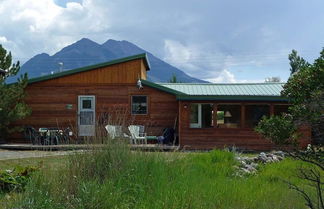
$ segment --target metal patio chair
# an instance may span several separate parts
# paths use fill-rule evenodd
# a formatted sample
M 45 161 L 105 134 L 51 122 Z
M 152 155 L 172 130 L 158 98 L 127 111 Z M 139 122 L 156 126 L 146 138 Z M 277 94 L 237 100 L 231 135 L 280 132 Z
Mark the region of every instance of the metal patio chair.
M 41 142 L 41 137 L 39 133 L 39 132 L 36 131 L 36 129 L 30 126 L 26 126 L 24 130 L 24 137 L 34 145 L 39 145 Z

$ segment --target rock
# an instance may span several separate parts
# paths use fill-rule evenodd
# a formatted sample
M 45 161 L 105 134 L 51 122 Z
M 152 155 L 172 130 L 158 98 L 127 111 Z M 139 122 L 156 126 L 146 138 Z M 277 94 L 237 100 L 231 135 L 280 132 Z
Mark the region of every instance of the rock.
M 257 171 L 257 169 L 259 166 L 258 162 L 259 163 L 268 164 L 266 163 L 278 162 L 284 159 L 285 155 L 285 153 L 281 151 L 277 151 L 277 152 L 268 153 L 262 152 L 256 157 L 248 157 L 236 156 L 236 160 L 241 164 L 239 166 L 235 166 L 235 170 L 236 168 L 238 170 L 236 174 L 236 176 L 242 177 L 247 174 L 255 174 Z
M 245 169 L 249 171 L 251 173 L 255 173 L 257 170 L 251 165 L 246 165 Z
M 281 156 L 277 156 L 278 160 L 280 161 L 284 159 L 285 158 Z
M 254 167 L 254 168 L 258 168 L 259 165 L 256 163 L 251 163 L 250 165 Z
M 241 164 L 242 166 L 246 166 L 248 164 L 243 160 L 242 159 Z
M 285 157 L 285 153 L 282 151 L 275 151 L 272 153 L 276 155 L 284 158 Z
M 269 162 L 269 160 L 265 153 L 263 152 L 261 152 L 258 157 L 258 159 L 257 157 L 258 161 L 263 162 L 261 163 L 265 163 Z
M 278 162 L 279 160 L 277 156 L 275 155 L 272 156 L 273 162 Z
M 240 170 L 242 171 L 246 174 L 251 174 L 251 171 L 247 170 L 249 169 L 243 168 Z

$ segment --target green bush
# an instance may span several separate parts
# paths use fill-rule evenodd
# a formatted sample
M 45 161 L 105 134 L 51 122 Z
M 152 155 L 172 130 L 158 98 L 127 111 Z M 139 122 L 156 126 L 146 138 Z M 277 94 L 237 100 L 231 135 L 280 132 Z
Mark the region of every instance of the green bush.
M 5 193 L 13 191 L 22 191 L 28 182 L 30 178 L 32 173 L 39 169 L 38 168 L 29 166 L 25 167 L 17 167 L 13 170 L 0 170 L 0 193 Z
M 297 132 L 297 128 L 295 125 L 291 116 L 286 114 L 286 115 L 277 116 L 275 115 L 268 118 L 264 116 L 262 119 L 258 124 L 255 129 L 255 130 L 266 138 L 270 140 L 276 144 L 281 145 L 296 144 L 298 136 Z

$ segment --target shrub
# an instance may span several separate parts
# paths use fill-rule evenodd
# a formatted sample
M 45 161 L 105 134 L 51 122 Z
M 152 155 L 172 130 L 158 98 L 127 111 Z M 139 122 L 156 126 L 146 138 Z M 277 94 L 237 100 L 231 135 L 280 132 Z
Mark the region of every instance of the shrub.
M 30 178 L 32 173 L 39 169 L 38 168 L 30 166 L 26 166 L 28 167 L 17 167 L 13 170 L 0 170 L 0 192 L 3 193 L 14 191 L 22 191 L 28 182 Z
M 276 144 L 283 145 L 292 144 L 296 144 L 296 141 L 298 137 L 297 131 L 297 127 L 295 125 L 291 116 L 286 114 L 287 115 L 277 116 L 272 116 L 268 118 L 264 116 L 260 122 L 258 124 L 255 129 L 256 131 L 262 135 Z

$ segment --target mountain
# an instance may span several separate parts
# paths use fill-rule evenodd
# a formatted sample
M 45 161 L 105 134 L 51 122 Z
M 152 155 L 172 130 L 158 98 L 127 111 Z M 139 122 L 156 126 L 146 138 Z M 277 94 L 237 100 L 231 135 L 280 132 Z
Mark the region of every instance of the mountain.
M 182 82 L 196 83 L 207 82 L 189 76 L 182 71 L 156 57 L 152 54 L 127 41 L 123 41 L 109 40 L 102 44 L 99 44 L 89 39 L 84 38 L 64 48 L 63 49 L 51 56 L 45 53 L 39 54 L 35 56 L 22 65 L 20 73 L 28 72 L 29 78 L 31 78 L 56 72 L 61 68 L 64 70 L 68 70 L 104 62 L 124 57 L 142 53 L 147 53 L 151 65 L 151 69 L 148 73 L 148 80 L 155 82 L 166 82 L 171 78 L 173 74 L 176 75 L 178 80 Z M 63 65 L 58 64 L 63 62 Z

